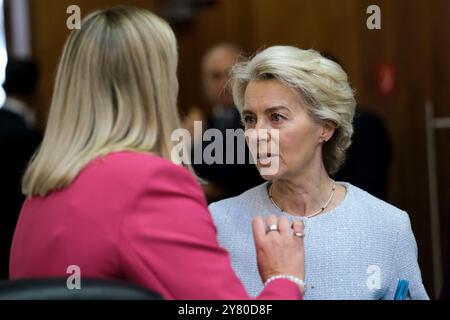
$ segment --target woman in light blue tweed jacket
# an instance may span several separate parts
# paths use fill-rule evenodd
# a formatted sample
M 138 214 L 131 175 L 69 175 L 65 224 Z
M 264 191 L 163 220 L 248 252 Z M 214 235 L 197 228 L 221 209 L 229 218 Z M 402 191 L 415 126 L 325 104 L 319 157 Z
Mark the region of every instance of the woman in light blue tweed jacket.
M 285 216 L 292 221 L 300 218 L 305 224 L 304 234 L 306 261 L 306 290 L 305 299 L 393 299 L 399 279 L 409 280 L 409 299 L 429 299 L 422 283 L 417 258 L 417 246 L 407 213 L 376 198 L 349 183 L 332 181 L 331 177 L 342 164 L 353 133 L 352 122 L 355 106 L 354 94 L 348 82 L 346 74 L 339 65 L 323 57 L 314 50 L 301 50 L 293 47 L 276 46 L 267 48 L 248 61 L 234 65 L 231 76 L 231 84 L 236 105 L 240 108 L 250 147 L 261 175 L 268 181 L 236 197 L 211 204 L 210 208 L 218 230 L 219 242 L 230 251 L 233 267 L 251 294 L 256 295 L 264 288 L 257 271 L 255 249 L 252 238 L 251 221 L 255 215 L 270 215 Z

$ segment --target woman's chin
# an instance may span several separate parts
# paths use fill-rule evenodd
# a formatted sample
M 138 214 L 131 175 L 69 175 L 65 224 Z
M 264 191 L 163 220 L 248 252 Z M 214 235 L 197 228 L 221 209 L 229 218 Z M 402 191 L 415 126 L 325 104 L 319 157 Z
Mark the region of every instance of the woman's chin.
M 273 176 L 261 175 L 262 178 L 267 181 L 272 181 L 276 179 L 273 177 Z
M 257 161 L 256 166 L 259 172 L 263 179 L 267 180 L 271 180 L 276 177 L 280 174 L 280 164 L 279 157 L 277 156 L 272 156 L 274 157 L 259 159 Z
M 257 168 L 261 176 L 264 180 L 271 181 L 276 179 L 280 176 L 280 172 L 269 169 L 271 168 L 257 166 Z

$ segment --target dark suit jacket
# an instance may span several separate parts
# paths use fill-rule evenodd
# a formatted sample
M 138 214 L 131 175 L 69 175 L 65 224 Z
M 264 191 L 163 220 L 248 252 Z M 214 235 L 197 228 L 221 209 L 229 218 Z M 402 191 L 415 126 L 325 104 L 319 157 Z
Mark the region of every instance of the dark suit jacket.
M 16 223 L 24 198 L 21 192 L 21 179 L 24 171 L 37 146 L 40 141 L 40 135 L 34 131 L 28 128 L 24 121 L 18 115 L 6 110 L 0 109 L 0 278 L 8 278 L 8 271 L 9 255 L 11 242 Z
M 359 108 L 357 108 L 353 123 L 354 127 L 354 134 L 352 140 L 352 144 L 347 152 L 347 159 L 345 163 L 336 174 L 334 178 L 339 181 L 346 181 L 356 186 L 381 199 L 386 200 L 387 185 L 389 170 L 389 165 L 391 157 L 391 148 L 389 136 L 386 127 L 380 118 Z
M 225 193 L 221 198 L 207 199 L 208 203 L 239 195 L 247 190 L 252 188 L 264 182 L 257 169 L 255 164 L 250 164 L 250 152 L 246 143 L 244 143 L 244 149 L 246 162 L 243 164 L 238 163 L 238 154 L 242 152 L 236 138 L 233 145 L 233 150 L 227 150 L 227 144 L 231 146 L 233 142 L 227 137 L 226 130 L 230 129 L 234 130 L 243 129 L 240 114 L 236 107 L 226 109 L 226 118 L 222 118 L 213 116 L 208 117 L 207 122 L 207 129 L 218 129 L 221 133 L 223 137 L 223 146 L 222 155 L 223 163 L 205 164 L 207 163 L 195 164 L 193 161 L 193 167 L 199 177 L 207 181 L 212 182 L 221 187 Z M 233 164 L 226 164 L 227 153 L 233 151 L 234 159 Z M 204 141 L 202 147 L 202 153 L 209 145 L 214 142 Z

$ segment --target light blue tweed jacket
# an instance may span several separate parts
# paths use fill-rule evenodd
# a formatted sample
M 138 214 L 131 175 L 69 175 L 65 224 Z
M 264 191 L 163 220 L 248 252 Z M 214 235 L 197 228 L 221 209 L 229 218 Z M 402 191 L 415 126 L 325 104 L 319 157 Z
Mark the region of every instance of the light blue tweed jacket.
M 407 213 L 387 203 L 348 183 L 339 182 L 347 188 L 347 194 L 339 206 L 331 211 L 305 220 L 305 248 L 306 290 L 305 299 L 393 299 L 399 278 L 409 280 L 409 299 L 428 299 L 422 280 L 417 258 L 417 246 Z M 299 218 L 282 212 L 273 205 L 267 195 L 267 182 L 235 197 L 213 203 L 209 207 L 218 230 L 218 241 L 230 252 L 233 267 L 251 295 L 256 296 L 262 291 L 263 285 L 258 273 L 255 251 L 252 234 L 251 221 L 255 215 L 285 215 L 292 221 Z

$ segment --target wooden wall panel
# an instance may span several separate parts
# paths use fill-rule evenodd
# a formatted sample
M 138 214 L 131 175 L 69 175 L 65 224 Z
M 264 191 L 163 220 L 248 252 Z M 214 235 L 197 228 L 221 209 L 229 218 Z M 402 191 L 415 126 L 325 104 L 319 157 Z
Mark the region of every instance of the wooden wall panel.
M 154 10 L 159 8 L 157 0 L 131 0 L 127 1 L 113 0 L 29 0 L 32 35 L 32 45 L 33 55 L 39 65 L 41 72 L 41 78 L 36 99 L 37 106 L 39 109 L 38 120 L 42 127 L 44 126 L 48 108 L 50 102 L 52 89 L 57 66 L 63 45 L 70 31 L 66 28 L 66 21 L 69 16 L 66 12 L 68 5 L 79 5 L 83 17 L 92 11 L 114 5 L 126 4 L 143 7 Z

